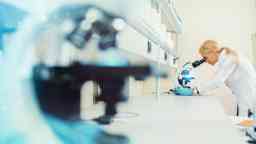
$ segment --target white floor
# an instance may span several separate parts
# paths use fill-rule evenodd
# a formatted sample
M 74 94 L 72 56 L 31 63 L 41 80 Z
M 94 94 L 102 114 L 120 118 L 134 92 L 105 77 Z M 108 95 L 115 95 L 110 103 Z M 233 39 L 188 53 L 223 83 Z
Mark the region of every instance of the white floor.
M 136 144 L 188 144 L 186 143 L 195 144 L 245 144 L 245 138 L 241 132 L 234 126 L 229 118 L 225 113 L 221 105 L 216 97 L 185 97 L 163 96 L 158 100 L 154 97 L 148 97 L 144 96 L 142 97 L 137 97 L 131 98 L 129 102 L 120 106 L 119 109 L 119 113 L 112 125 L 104 127 L 108 130 L 115 133 L 120 133 L 127 134 L 132 140 Z M 83 117 L 87 120 L 102 114 L 103 109 L 101 104 L 83 110 Z

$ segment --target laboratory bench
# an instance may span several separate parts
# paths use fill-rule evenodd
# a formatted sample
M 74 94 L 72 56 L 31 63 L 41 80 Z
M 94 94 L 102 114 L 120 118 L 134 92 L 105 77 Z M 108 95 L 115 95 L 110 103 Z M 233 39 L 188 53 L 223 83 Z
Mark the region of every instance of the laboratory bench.
M 177 96 L 162 96 L 158 98 L 147 96 L 130 97 L 129 103 L 119 105 L 119 113 L 112 124 L 105 127 L 108 130 L 115 133 L 120 133 L 127 134 L 135 144 L 212 144 L 246 144 L 246 137 L 233 123 L 229 116 L 225 114 L 224 110 L 218 98 L 214 96 L 195 96 L 191 97 Z M 102 112 L 102 105 L 98 104 L 86 109 L 82 110 L 82 117 L 86 119 L 90 119 L 98 115 Z

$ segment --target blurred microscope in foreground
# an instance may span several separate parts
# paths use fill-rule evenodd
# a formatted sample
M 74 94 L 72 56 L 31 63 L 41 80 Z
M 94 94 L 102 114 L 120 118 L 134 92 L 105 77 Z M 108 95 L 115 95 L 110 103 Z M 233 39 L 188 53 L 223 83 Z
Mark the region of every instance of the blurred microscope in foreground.
M 1 16 L 0 23 L 0 58 L 2 53 L 3 54 L 4 49 L 4 45 L 5 37 L 6 36 L 13 33 L 17 31 L 18 27 L 18 24 L 25 18 L 28 13 L 26 11 L 16 7 L 14 5 L 3 2 L 0 2 L 0 18 Z
M 121 18 L 92 5 L 70 5 L 62 7 L 53 13 L 45 24 L 42 26 L 37 39 L 36 49 L 40 54 L 38 57 L 38 63 L 33 70 L 33 79 L 34 87 L 39 106 L 45 116 L 49 118 L 49 124 L 61 139 L 66 139 L 64 132 L 59 130 L 55 122 L 51 122 L 51 117 L 56 118 L 67 123 L 77 123 L 81 122 L 80 115 L 80 95 L 83 84 L 89 81 L 94 81 L 99 85 L 101 92 L 96 101 L 103 101 L 105 105 L 105 111 L 103 115 L 93 120 L 100 124 L 110 124 L 113 118 L 117 113 L 117 107 L 118 103 L 128 101 L 123 91 L 127 78 L 131 76 L 139 80 L 143 80 L 149 76 L 153 75 L 158 77 L 167 76 L 148 64 L 129 65 L 129 59 L 125 57 L 118 48 L 117 41 L 117 35 L 122 29 L 125 23 Z M 109 135 L 110 136 L 103 137 L 99 137 L 94 140 L 98 143 L 120 144 L 127 143 L 129 141 L 125 136 L 119 135 Z M 72 49 L 78 53 L 84 53 L 82 57 L 75 55 L 68 61 L 62 62 L 58 56 L 68 49 Z M 78 142 L 78 140 L 74 140 L 72 144 Z M 63 59 L 69 59 L 64 56 Z M 83 131 L 89 131 L 88 128 Z M 47 39 L 47 43 L 43 42 Z M 74 131 L 71 127 L 70 131 Z M 83 134 L 79 130 L 80 135 Z M 82 139 L 79 143 L 83 143 Z M 55 44 L 49 44 L 53 42 Z

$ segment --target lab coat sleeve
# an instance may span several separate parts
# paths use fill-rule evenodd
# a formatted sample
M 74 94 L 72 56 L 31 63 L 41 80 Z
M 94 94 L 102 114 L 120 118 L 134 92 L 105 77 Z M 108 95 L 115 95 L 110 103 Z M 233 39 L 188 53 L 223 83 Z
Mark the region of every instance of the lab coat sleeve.
M 198 88 L 199 91 L 201 95 L 205 94 L 210 91 L 215 89 L 221 86 L 233 72 L 235 69 L 237 65 L 236 61 L 235 60 L 234 56 L 226 55 L 221 61 L 219 65 L 218 69 L 214 78 L 208 82 L 200 85 Z

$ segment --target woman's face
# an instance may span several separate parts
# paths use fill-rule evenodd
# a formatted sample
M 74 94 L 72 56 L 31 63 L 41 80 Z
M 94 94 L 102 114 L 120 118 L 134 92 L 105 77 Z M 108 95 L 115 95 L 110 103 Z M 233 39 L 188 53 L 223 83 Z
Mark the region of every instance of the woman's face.
M 214 52 L 210 52 L 206 54 L 202 54 L 201 56 L 206 59 L 206 62 L 211 65 L 215 65 L 217 62 L 219 57 L 219 53 L 216 51 L 212 51 Z

